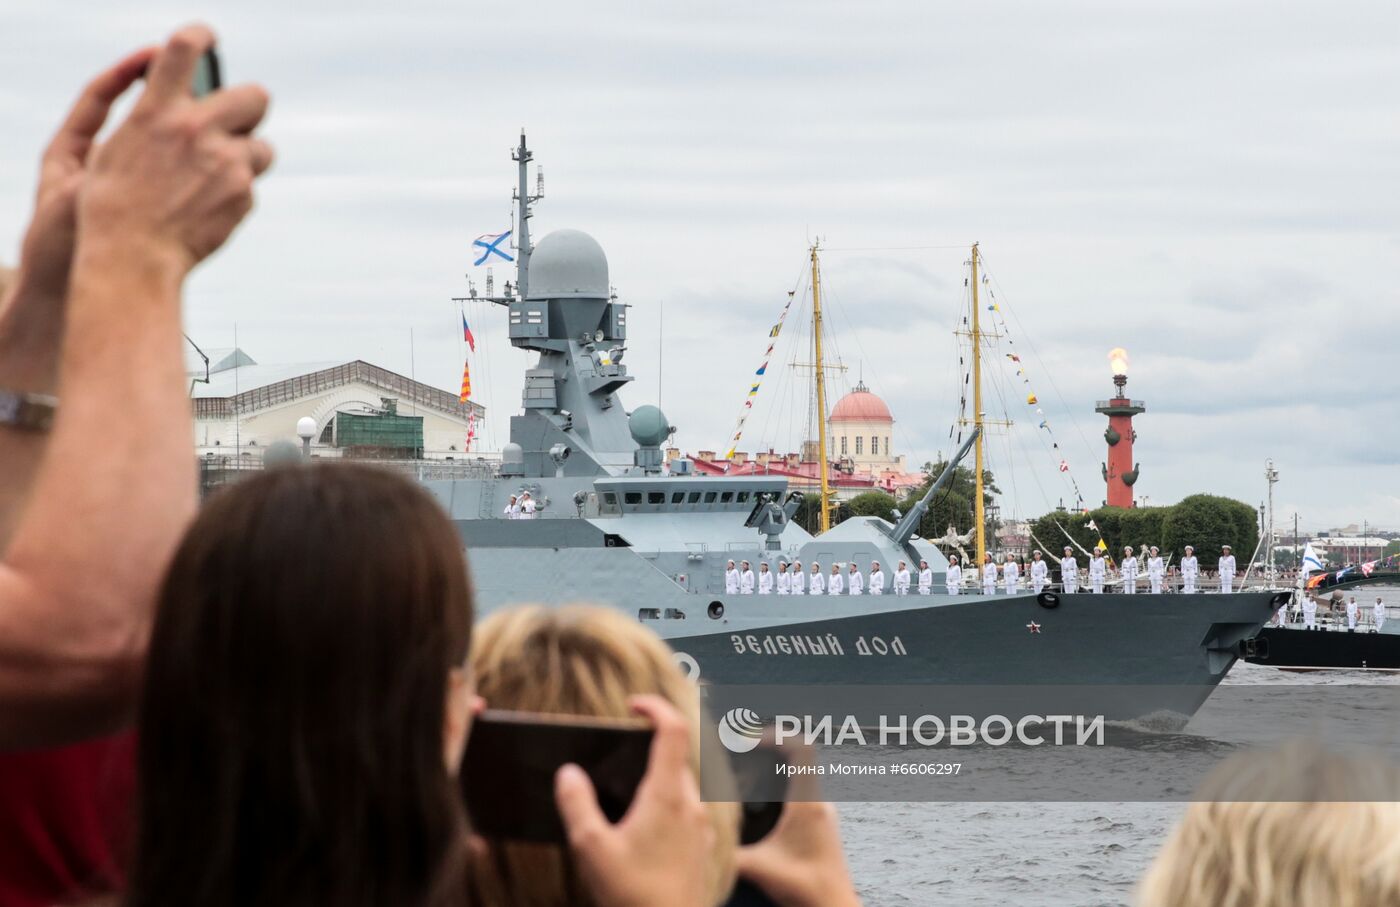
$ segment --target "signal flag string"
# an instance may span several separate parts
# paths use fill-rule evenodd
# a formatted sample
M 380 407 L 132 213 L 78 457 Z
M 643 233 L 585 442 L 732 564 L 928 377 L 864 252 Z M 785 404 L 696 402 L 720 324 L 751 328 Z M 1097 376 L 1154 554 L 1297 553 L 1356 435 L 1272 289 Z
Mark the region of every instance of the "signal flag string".
M 1058 470 L 1066 477 L 1075 495 L 1076 509 L 1084 513 L 1088 512 L 1084 496 L 1073 473 L 1069 462 L 1043 409 L 1039 404 L 1039 397 L 1035 392 L 1020 355 L 1014 351 L 1015 341 L 1010 335 L 1009 326 L 1002 312 L 994 290 L 990 285 L 989 276 L 984 272 L 980 278 L 991 301 L 985 308 L 994 316 L 998 330 L 1012 350 L 1004 355 L 1015 368 L 1015 373 L 1021 380 L 1026 392 L 1026 404 L 1031 407 L 1039 418 L 1038 429 L 1046 432 L 1050 440 L 1051 450 L 1059 454 Z
M 770 341 L 764 354 L 762 363 L 754 373 L 753 380 L 737 419 L 734 433 L 725 456 L 726 461 L 732 459 L 742 436 L 746 420 L 752 412 L 753 404 L 770 362 L 778 338 L 796 294 L 795 289 L 788 292 L 788 297 L 778 320 L 770 329 L 768 336 Z

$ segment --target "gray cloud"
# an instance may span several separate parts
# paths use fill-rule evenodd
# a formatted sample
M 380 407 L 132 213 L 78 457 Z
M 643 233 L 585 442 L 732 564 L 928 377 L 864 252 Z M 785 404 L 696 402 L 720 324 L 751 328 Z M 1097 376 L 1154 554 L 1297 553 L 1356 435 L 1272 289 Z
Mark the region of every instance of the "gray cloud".
M 1048 452 L 1012 374 L 997 377 L 1018 426 L 990 444 L 1011 512 L 1037 514 L 1066 492 L 1056 462 L 1064 454 L 1090 500 L 1098 496 L 1102 422 L 1091 408 L 1110 388 L 1104 353 L 1121 344 L 1134 354 L 1130 389 L 1150 405 L 1140 422 L 1141 491 L 1161 503 L 1204 488 L 1256 501 L 1268 455 L 1284 470 L 1278 495 L 1314 526 L 1363 518 L 1398 525 L 1394 342 L 1400 323 L 1400 8 L 1356 0 L 1308 8 L 1248 3 L 1007 2 L 960 7 L 888 2 L 650 5 L 538 3 L 527 6 L 157 3 L 116 7 L 91 0 L 0 11 L 0 111 L 8 133 L 0 183 L 0 257 L 13 257 L 32 192 L 35 155 L 90 69 L 198 14 L 219 28 L 229 77 L 264 81 L 276 98 L 267 131 L 280 153 L 254 217 L 189 286 L 187 326 L 207 346 L 238 341 L 263 362 L 364 357 L 451 389 L 460 377 L 460 340 L 450 297 L 464 292 L 470 238 L 506 226 L 514 171 L 505 153 L 524 124 L 546 173 L 546 194 L 533 228 L 583 227 L 605 244 L 618 290 L 633 305 L 630 405 L 660 396 L 686 448 L 723 446 L 784 298 L 801 275 L 810 236 L 836 248 L 953 247 L 825 255 L 836 350 L 850 370 L 832 380 L 839 390 L 862 376 L 895 410 L 897 443 L 917 463 L 945 449 L 960 390 L 952 335 L 963 307 L 965 246 L 980 240 L 1015 342 L 1063 448 Z M 796 313 L 776 353 L 748 438 L 795 447 L 806 420 Z M 480 309 L 472 327 L 489 352 L 476 366 L 478 392 L 493 409 L 487 439 L 500 442 L 526 360 L 505 342 L 498 313 Z M 653 347 L 664 301 L 664 375 Z

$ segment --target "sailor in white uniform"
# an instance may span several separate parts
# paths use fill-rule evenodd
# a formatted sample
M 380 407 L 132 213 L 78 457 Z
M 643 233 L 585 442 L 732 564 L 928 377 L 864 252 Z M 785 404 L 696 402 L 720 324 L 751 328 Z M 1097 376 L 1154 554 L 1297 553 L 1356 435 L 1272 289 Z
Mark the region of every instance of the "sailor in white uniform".
M 802 564 L 800 561 L 794 561 L 790 571 L 791 595 L 804 595 L 805 577 L 803 573 Z
M 1078 588 L 1078 570 L 1077 559 L 1074 555 L 1072 547 L 1066 546 L 1064 550 L 1064 556 L 1060 561 L 1063 592 L 1074 595 Z
M 827 595 L 831 596 L 835 596 L 843 594 L 845 590 L 844 581 L 843 577 L 839 571 L 839 564 L 833 562 L 827 585 Z
M 1048 573 L 1048 566 L 1039 550 L 1035 550 L 1030 568 L 1030 580 L 1034 594 L 1039 594 L 1044 588 L 1047 583 Z
M 1107 574 L 1107 566 L 1101 550 L 1095 549 L 1090 561 L 1088 571 L 1091 590 L 1093 594 L 1102 594 Z
M 1236 568 L 1236 561 L 1229 545 L 1222 545 L 1222 554 L 1218 563 L 1218 567 L 1221 593 L 1229 593 L 1233 591 L 1233 581 Z
M 1005 558 L 1005 564 L 1002 570 L 1005 590 L 1007 595 L 1014 595 L 1019 594 L 1020 569 L 1013 555 L 1007 554 Z
M 811 595 L 823 595 L 826 591 L 825 579 L 821 573 L 819 563 L 814 561 L 811 565 L 809 587 Z
M 527 490 L 521 494 L 518 506 L 520 519 L 534 519 L 536 511 L 536 504 Z
M 725 575 L 725 593 L 731 595 L 738 594 L 740 582 L 740 575 L 734 560 L 729 560 L 727 564 Z
M 984 563 L 982 569 L 982 583 L 984 595 L 994 595 L 996 592 L 996 588 L 998 577 L 998 569 L 990 554 L 984 555 Z
M 518 497 L 513 494 L 509 496 L 508 502 L 503 511 L 503 515 L 505 519 L 518 519 L 519 511 Z
M 740 581 L 739 588 L 740 594 L 754 594 L 756 581 L 748 560 L 741 561 Z
M 875 595 L 883 595 L 885 587 L 885 576 L 880 566 L 879 562 L 872 562 L 869 580 L 869 586 L 870 594 Z
M 921 560 L 918 578 L 918 593 L 921 595 L 927 595 L 931 594 L 933 578 L 933 571 L 926 560 Z M 956 562 L 955 557 L 950 560 L 950 570 Z
M 774 578 L 767 563 L 763 561 L 760 565 L 758 579 L 758 594 L 772 594 L 774 590 Z
M 911 578 L 906 562 L 901 560 L 898 564 L 894 579 L 894 588 L 895 594 L 901 596 L 908 595 Z
M 1354 596 L 1351 596 L 1346 605 L 1346 618 L 1349 631 L 1355 631 L 1360 615 L 1360 610 Z
M 1119 573 L 1123 583 L 1123 595 L 1135 595 L 1137 591 L 1137 558 L 1133 557 L 1133 549 L 1131 545 L 1123 548 L 1123 563 L 1119 564 Z
M 1198 560 L 1194 554 L 1194 547 L 1187 544 L 1184 548 L 1184 553 L 1180 565 L 1183 587 L 1183 593 L 1192 594 L 1196 592 L 1196 585 L 1199 574 L 1199 567 Z
M 1373 609 L 1373 628 L 1375 632 L 1380 632 L 1386 620 L 1386 607 L 1381 597 L 1377 597 Z
M 776 579 L 776 593 L 779 595 L 787 595 L 791 594 L 791 580 L 788 570 L 788 563 L 780 561 L 778 567 L 778 571 Z
M 1318 603 L 1315 597 L 1308 596 L 1303 598 L 1302 607 L 1302 616 L 1304 629 L 1311 630 L 1316 630 L 1316 616 Z
M 1138 565 L 1131 546 L 1126 546 L 1124 550 L 1124 557 L 1120 565 L 1120 572 L 1122 583 L 1122 593 L 1127 594 L 1135 594 Z
M 1160 594 L 1162 590 L 1163 580 L 1165 576 L 1165 567 L 1163 559 L 1159 554 L 1158 546 L 1151 546 L 1147 567 L 1149 582 L 1150 594 Z
M 863 594 L 864 590 L 864 578 L 853 561 L 850 565 L 847 580 L 849 588 L 849 594 L 853 596 L 858 596 Z
M 949 559 L 949 564 L 945 577 L 945 588 L 948 595 L 959 595 L 961 591 L 963 572 L 956 555 L 951 555 Z M 932 573 L 929 569 L 930 585 L 932 578 Z M 923 582 L 923 575 L 921 571 L 921 587 Z

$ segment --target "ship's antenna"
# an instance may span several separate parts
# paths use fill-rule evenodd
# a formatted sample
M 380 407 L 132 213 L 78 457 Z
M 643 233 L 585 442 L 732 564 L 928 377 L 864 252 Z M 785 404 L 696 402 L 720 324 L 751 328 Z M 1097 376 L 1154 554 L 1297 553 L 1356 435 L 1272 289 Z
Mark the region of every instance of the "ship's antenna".
M 514 199 L 517 204 L 517 268 L 516 291 L 523 300 L 528 294 L 528 266 L 532 248 L 529 236 L 529 220 L 532 215 L 532 205 L 544 196 L 542 174 L 537 167 L 537 183 L 535 195 L 530 194 L 528 183 L 528 163 L 534 158 L 527 146 L 525 133 L 522 128 L 519 146 L 512 151 L 512 159 L 518 163 L 518 185 L 514 193 Z

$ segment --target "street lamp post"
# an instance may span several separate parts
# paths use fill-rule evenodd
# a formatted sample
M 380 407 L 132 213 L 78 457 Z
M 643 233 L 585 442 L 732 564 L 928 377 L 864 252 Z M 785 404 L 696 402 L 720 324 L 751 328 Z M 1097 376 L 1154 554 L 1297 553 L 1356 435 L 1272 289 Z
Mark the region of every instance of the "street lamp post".
M 316 432 L 316 423 L 314 419 L 310 417 L 303 417 L 298 420 L 296 428 L 297 435 L 302 439 L 302 453 L 303 459 L 310 459 L 311 455 L 311 442 Z

